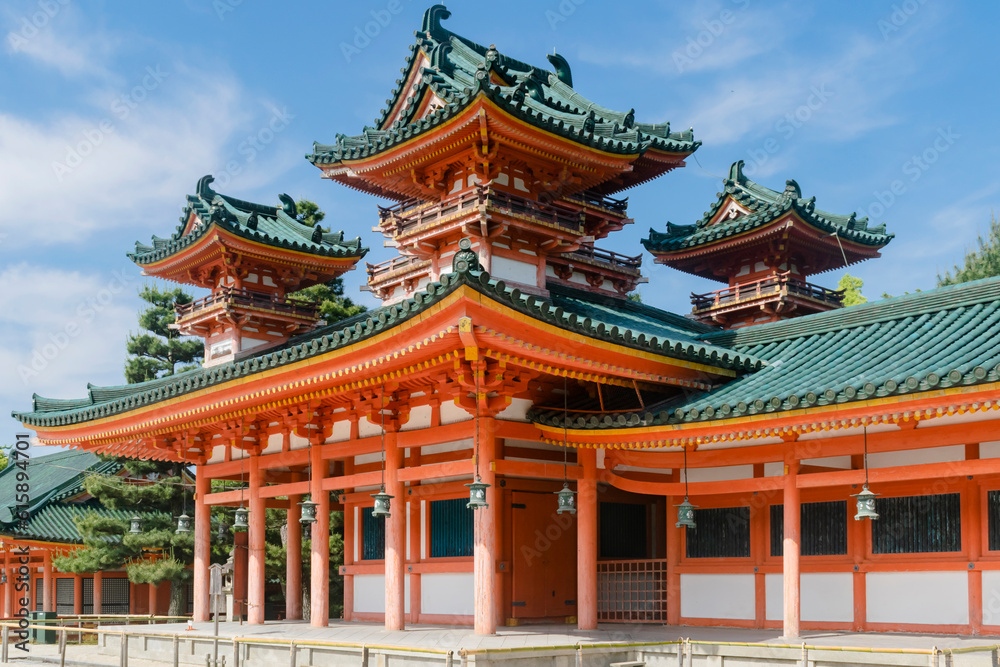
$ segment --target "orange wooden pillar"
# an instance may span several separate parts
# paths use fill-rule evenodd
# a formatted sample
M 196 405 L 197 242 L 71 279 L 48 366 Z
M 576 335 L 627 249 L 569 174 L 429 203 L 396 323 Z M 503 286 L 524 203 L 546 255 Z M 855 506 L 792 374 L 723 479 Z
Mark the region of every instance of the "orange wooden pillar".
M 262 473 L 258 454 L 251 454 L 249 466 L 249 498 L 248 502 L 249 516 L 248 540 L 249 544 L 248 563 L 248 602 L 247 619 L 249 624 L 264 624 L 265 600 L 265 501 L 261 495 L 262 481 Z
M 148 587 L 148 611 L 149 615 L 156 615 L 157 611 L 158 593 L 158 585 L 151 583 L 147 585 Z
M 74 574 L 73 613 L 75 615 L 81 615 L 83 612 L 83 578 L 82 574 Z
M 300 519 L 301 515 L 301 508 L 299 504 L 302 500 L 302 495 L 289 495 L 289 506 L 286 517 L 287 528 L 286 545 L 286 608 L 285 619 L 290 620 L 302 620 L 302 578 L 301 540 L 302 534 Z
M 210 619 L 209 598 L 209 575 L 211 528 L 210 507 L 204 501 L 210 490 L 210 480 L 205 466 L 198 466 L 196 470 L 195 493 L 194 540 L 193 589 L 193 621 L 198 622 L 206 622 Z M 95 607 L 97 598 L 97 582 L 95 578 Z
M 982 554 L 982 536 L 983 532 L 982 511 L 982 490 L 975 481 L 968 481 L 961 500 L 962 504 L 965 509 L 965 522 L 971 528 L 962 531 L 967 543 L 968 559 L 972 568 L 968 571 L 969 609 L 970 630 L 973 635 L 982 635 L 983 613 L 983 592 L 982 571 L 979 561 Z M 978 450 L 975 457 L 978 458 Z
M 405 630 L 405 560 L 406 548 L 405 535 L 406 499 L 404 495 L 404 487 L 397 477 L 402 466 L 403 450 L 397 445 L 397 433 L 394 429 L 385 433 L 385 481 L 386 493 L 392 496 L 390 516 L 385 519 L 385 551 L 384 556 L 385 578 L 385 630 Z
M 583 476 L 578 482 L 577 537 L 577 606 L 578 628 L 582 630 L 593 630 L 597 628 L 597 497 L 596 470 L 596 449 L 577 449 L 578 464 L 582 467 Z
M 51 553 L 46 549 L 43 553 L 43 593 L 42 597 L 43 603 L 43 611 L 54 611 L 54 605 L 53 598 L 54 586 Z
M 784 515 L 783 526 L 784 530 L 783 543 L 783 567 L 784 609 L 783 636 L 789 639 L 799 637 L 800 622 L 800 493 L 796 484 L 799 465 L 799 461 L 789 458 L 785 464 L 783 508 Z
M 99 616 L 102 612 L 102 596 L 103 574 L 100 570 L 94 573 L 93 582 L 93 606 L 92 613 Z
M 13 571 L 10 566 L 10 553 L 8 549 L 4 554 L 3 571 L 7 577 L 7 582 L 4 586 L 2 608 L 3 618 L 12 618 L 13 610 L 13 595 L 16 579 Z
M 493 464 L 496 451 L 495 419 L 491 416 L 479 418 L 479 438 L 478 472 L 482 482 L 490 485 L 486 492 L 486 500 L 488 507 L 474 510 L 474 584 L 475 606 L 474 628 L 477 635 L 492 635 L 496 633 L 497 619 L 496 555 L 497 551 L 496 529 L 497 499 L 495 474 Z
M 680 625 L 680 575 L 677 570 L 680 563 L 682 541 L 686 528 L 676 528 L 677 512 L 676 505 L 680 503 L 680 498 L 667 496 L 666 501 L 666 515 L 667 523 L 666 527 L 667 609 L 667 625 Z
M 311 554 L 310 618 L 312 627 L 325 627 L 329 625 L 329 545 L 330 513 L 329 492 L 322 490 L 322 483 L 327 475 L 327 466 L 322 457 L 321 443 L 310 442 L 310 458 L 311 478 L 310 493 L 312 502 L 317 503 L 316 512 L 316 520 L 312 525 Z

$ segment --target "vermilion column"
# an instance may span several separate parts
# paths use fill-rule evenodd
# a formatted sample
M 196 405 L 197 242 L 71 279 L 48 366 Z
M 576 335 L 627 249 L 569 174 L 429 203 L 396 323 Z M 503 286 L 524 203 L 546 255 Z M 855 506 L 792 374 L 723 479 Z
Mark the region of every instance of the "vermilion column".
M 287 528 L 286 547 L 286 620 L 300 620 L 302 616 L 302 598 L 301 575 L 302 571 L 301 550 L 301 509 L 298 503 L 302 501 L 302 495 L 291 495 L 289 499 L 289 507 L 286 517 Z
M 578 483 L 577 538 L 577 606 L 578 628 L 582 630 L 593 630 L 597 628 L 597 498 L 596 471 L 596 450 L 583 448 L 577 450 L 578 463 L 583 469 L 583 476 Z
M 249 624 L 260 624 L 264 623 L 265 585 L 265 501 L 261 495 L 262 479 L 258 455 L 251 455 L 249 467 L 249 518 L 248 589 L 248 602 L 247 619 Z
M 94 573 L 93 582 L 93 608 L 92 613 L 96 615 L 102 614 L 102 595 L 103 573 L 99 571 Z
M 2 608 L 3 618 L 12 618 L 13 608 L 13 591 L 15 584 L 15 577 L 10 567 L 10 551 L 4 551 L 3 571 L 7 577 L 7 582 L 3 588 L 3 604 Z
M 193 606 L 193 621 L 198 622 L 205 622 L 210 619 L 209 596 L 210 581 L 209 576 L 211 528 L 210 507 L 204 502 L 210 490 L 210 479 L 204 465 L 196 468 L 194 532 Z M 96 598 L 97 582 L 95 578 L 95 604 Z
M 148 586 L 148 613 L 151 615 L 156 615 L 158 596 L 158 585 L 151 583 Z
M 790 459 L 785 463 L 785 472 L 783 506 L 784 517 L 783 524 L 784 533 L 783 540 L 783 572 L 784 606 L 783 634 L 785 638 L 798 638 L 800 629 L 800 494 L 796 483 L 799 466 L 798 460 Z
M 74 611 L 74 615 L 81 615 L 83 612 L 83 579 L 82 574 L 74 574 Z
M 310 488 L 311 500 L 316 503 L 317 520 L 312 525 L 311 556 L 311 583 L 310 592 L 311 614 L 311 625 L 315 627 L 326 627 L 329 623 L 329 547 L 330 513 L 329 492 L 322 490 L 322 482 L 327 473 L 327 466 L 321 455 L 321 445 L 312 443 L 310 450 L 311 484 Z
M 486 492 L 488 507 L 474 510 L 474 557 L 475 633 L 479 635 L 491 635 L 496 633 L 496 554 L 497 550 L 496 529 L 497 499 L 495 474 L 493 466 L 496 451 L 495 422 L 494 417 L 479 417 L 479 452 L 478 471 L 482 482 L 490 485 Z
M 54 611 L 53 596 L 54 587 L 53 584 L 51 553 L 47 550 L 43 552 L 43 611 Z
M 405 558 L 406 554 L 405 529 L 406 502 L 403 485 L 398 479 L 398 473 L 402 465 L 403 450 L 397 446 L 397 433 L 393 431 L 385 433 L 385 480 L 386 492 L 392 496 L 390 516 L 385 519 L 385 552 L 384 556 L 385 578 L 385 629 L 390 630 L 405 630 Z

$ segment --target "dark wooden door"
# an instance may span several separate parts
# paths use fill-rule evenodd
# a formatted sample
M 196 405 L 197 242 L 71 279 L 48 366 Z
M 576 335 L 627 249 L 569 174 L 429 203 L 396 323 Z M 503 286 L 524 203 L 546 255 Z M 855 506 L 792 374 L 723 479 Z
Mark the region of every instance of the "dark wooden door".
M 576 614 L 576 543 L 577 529 L 575 515 L 556 513 L 556 495 L 551 493 L 534 493 L 513 491 L 512 496 L 512 542 L 514 555 L 512 569 L 513 589 L 511 618 L 539 618 L 572 616 Z

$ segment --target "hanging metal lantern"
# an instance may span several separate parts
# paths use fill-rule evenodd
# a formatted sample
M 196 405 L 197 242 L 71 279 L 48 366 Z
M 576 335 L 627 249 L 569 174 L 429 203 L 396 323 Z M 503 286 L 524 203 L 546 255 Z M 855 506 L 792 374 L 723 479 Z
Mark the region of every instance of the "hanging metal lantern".
M 235 511 L 235 515 L 233 529 L 238 532 L 242 532 L 248 530 L 248 510 L 241 506 Z
M 4 585 L 7 584 L 8 578 L 7 580 L 7 575 L 5 570 L 0 570 L 0 585 Z
M 467 507 L 472 509 L 489 508 L 486 499 L 486 489 L 492 486 L 481 481 L 477 474 L 475 481 L 466 485 L 470 490 L 470 498 Z
M 300 508 L 300 523 L 305 524 L 311 524 L 316 522 L 316 512 L 318 503 L 310 501 L 303 501 L 298 504 Z
M 143 521 L 141 517 L 135 514 L 130 520 L 130 528 L 129 532 L 133 535 L 137 535 L 142 534 L 142 523 Z
M 852 494 L 857 500 L 857 513 L 854 520 L 861 520 L 866 519 L 877 520 L 879 517 L 875 510 L 875 499 L 877 495 L 869 490 L 867 483 L 863 485 L 862 491 L 857 494 Z
M 678 522 L 674 526 L 678 528 L 683 527 L 694 529 L 696 527 L 696 523 L 694 519 L 694 511 L 697 507 L 690 503 L 687 496 L 685 496 L 684 501 L 679 505 L 675 506 L 677 509 Z
M 217 533 L 217 541 L 221 543 L 222 542 L 227 541 L 229 532 L 228 525 L 224 522 L 220 522 Z
M 393 497 L 385 492 L 384 487 L 382 487 L 379 493 L 371 494 L 374 499 L 374 507 L 372 512 L 372 516 L 378 518 L 388 518 L 391 516 L 390 509 L 390 502 Z
M 560 514 L 565 513 L 576 514 L 576 502 L 575 498 L 576 492 L 569 488 L 568 483 L 564 482 L 562 489 L 556 492 L 558 504 L 557 513 Z
M 185 513 L 178 517 L 177 527 L 175 533 L 178 534 L 185 534 L 191 532 L 191 518 Z

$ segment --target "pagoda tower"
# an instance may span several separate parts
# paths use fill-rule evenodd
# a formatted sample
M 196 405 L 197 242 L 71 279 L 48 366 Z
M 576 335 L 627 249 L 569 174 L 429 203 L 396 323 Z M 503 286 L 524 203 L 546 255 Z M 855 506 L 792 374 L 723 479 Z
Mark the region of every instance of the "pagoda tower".
M 574 90 L 569 63 L 557 54 L 547 56 L 554 71 L 534 67 L 452 33 L 440 24 L 451 15 L 443 5 L 428 8 L 400 79 L 375 124 L 355 136 L 337 135 L 334 145 L 316 145 L 308 158 L 331 180 L 398 203 L 380 209 L 380 222 L 374 227 L 400 257 L 368 268 L 368 287 L 386 303 L 400 302 L 451 270 L 460 239 L 469 237 L 481 265 L 493 275 L 529 294 L 547 295 L 550 286 L 564 286 L 624 299 L 641 281 L 641 256 L 627 256 L 596 248 L 594 242 L 632 222 L 620 192 L 684 165 L 684 159 L 700 146 L 689 131 L 674 134 L 668 124 L 636 123 L 634 111 L 614 112 L 587 100 Z
M 284 343 L 292 336 L 313 329 L 321 319 L 316 304 L 288 297 L 289 293 L 336 278 L 352 268 L 367 252 L 358 239 L 345 242 L 342 232 L 331 233 L 298 221 L 295 202 L 286 194 L 279 195 L 279 206 L 256 204 L 217 193 L 211 189 L 212 175 L 200 178 L 195 195 L 189 195 L 176 232 L 168 240 L 154 237 L 150 246 L 138 242 L 129 257 L 144 270 L 142 274 L 211 290 L 209 296 L 176 307 L 175 328 L 182 334 L 205 338 L 205 366 L 212 366 Z
M 668 222 L 666 232 L 653 231 L 642 243 L 656 258 L 656 262 L 696 275 L 726 283 L 728 287 L 705 294 L 692 294 L 693 317 L 702 322 L 734 328 L 835 309 L 842 307 L 843 293 L 807 282 L 807 277 L 880 256 L 880 251 L 895 235 L 886 233 L 885 226 L 869 227 L 867 218 L 832 214 L 815 208 L 815 197 L 805 199 L 797 182 L 789 179 L 783 192 L 779 192 L 755 183 L 743 174 L 743 160 L 731 165 L 729 177 L 723 180 L 724 188 L 708 212 L 693 225 L 675 225 Z

